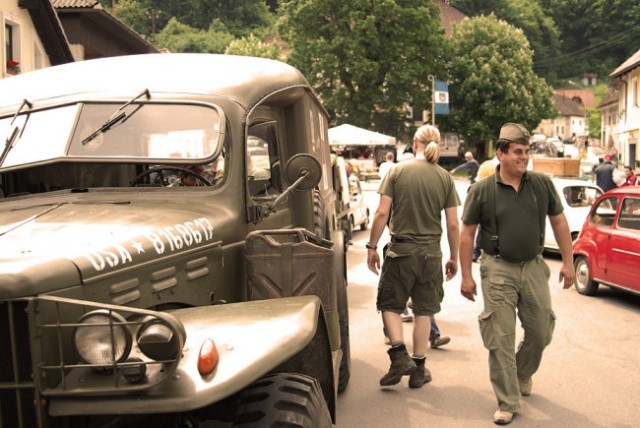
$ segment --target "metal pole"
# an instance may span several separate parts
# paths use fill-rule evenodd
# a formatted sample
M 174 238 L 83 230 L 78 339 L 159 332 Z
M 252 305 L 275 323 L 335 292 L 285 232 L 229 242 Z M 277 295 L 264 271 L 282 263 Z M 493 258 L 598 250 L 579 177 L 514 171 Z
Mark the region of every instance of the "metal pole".
M 428 75 L 428 80 L 432 82 L 432 86 L 431 105 L 431 114 L 432 118 L 431 122 L 432 126 L 435 126 L 435 79 L 433 75 Z

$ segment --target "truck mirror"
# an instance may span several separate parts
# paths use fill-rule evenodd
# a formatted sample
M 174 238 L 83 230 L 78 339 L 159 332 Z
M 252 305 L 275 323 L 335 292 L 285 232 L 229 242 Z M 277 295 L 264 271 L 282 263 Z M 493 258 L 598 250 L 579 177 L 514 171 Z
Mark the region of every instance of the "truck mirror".
M 294 190 L 299 191 L 308 191 L 314 188 L 320 182 L 322 170 L 320 162 L 314 157 L 308 154 L 300 153 L 293 156 L 285 165 L 285 178 L 288 184 L 287 189 L 272 202 L 268 205 L 264 215 L 265 217 L 276 211 L 276 206 L 289 194 Z
M 314 188 L 320 181 L 322 172 L 320 162 L 314 157 L 305 153 L 300 153 L 293 156 L 287 163 L 285 167 L 285 178 L 290 186 L 294 187 L 294 190 L 303 191 L 308 191 Z M 299 184 L 296 182 L 300 180 Z

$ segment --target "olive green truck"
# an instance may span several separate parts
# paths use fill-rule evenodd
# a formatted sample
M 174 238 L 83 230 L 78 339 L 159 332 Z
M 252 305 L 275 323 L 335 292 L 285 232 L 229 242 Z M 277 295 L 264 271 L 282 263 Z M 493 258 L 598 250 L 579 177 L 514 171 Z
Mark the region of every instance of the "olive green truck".
M 257 427 L 281 426 L 324 427 L 335 423 L 337 393 L 346 387 L 350 374 L 346 264 L 342 231 L 337 226 L 335 193 L 327 132 L 327 113 L 299 70 L 278 61 L 238 56 L 199 54 L 150 54 L 83 61 L 35 71 L 0 80 L 0 427 L 195 427 L 218 426 Z

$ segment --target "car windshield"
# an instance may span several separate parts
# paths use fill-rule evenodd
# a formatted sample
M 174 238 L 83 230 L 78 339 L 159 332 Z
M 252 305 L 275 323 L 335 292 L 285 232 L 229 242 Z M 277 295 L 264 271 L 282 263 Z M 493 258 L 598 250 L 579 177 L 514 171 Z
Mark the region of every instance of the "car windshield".
M 603 192 L 593 187 L 578 185 L 564 187 L 563 195 L 567 203 L 570 207 L 590 207 L 594 202 Z
M 215 107 L 196 104 L 150 103 L 132 103 L 123 108 L 121 103 L 80 103 L 42 110 L 21 113 L 15 119 L 11 116 L 0 118 L 0 135 L 6 140 L 16 126 L 20 127 L 20 133 L 12 142 L 12 147 L 7 152 L 0 169 L 13 169 L 21 166 L 56 160 L 71 159 L 100 162 L 145 161 L 162 164 L 176 158 L 189 159 L 209 159 L 221 151 L 224 117 Z M 118 109 L 125 114 L 124 120 L 115 121 L 108 127 L 103 126 Z

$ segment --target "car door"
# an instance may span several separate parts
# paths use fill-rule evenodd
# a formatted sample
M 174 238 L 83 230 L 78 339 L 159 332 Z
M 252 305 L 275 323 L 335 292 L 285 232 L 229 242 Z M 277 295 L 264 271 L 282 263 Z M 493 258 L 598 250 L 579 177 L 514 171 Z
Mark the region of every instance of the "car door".
M 636 197 L 626 197 L 621 202 L 621 206 L 618 215 L 616 223 L 612 229 L 608 244 L 607 265 L 607 275 L 608 279 L 612 284 L 640 292 L 640 198 Z
M 591 273 L 593 278 L 599 281 L 609 281 L 607 270 L 608 264 L 610 237 L 615 220 L 618 204 L 618 199 L 615 195 L 600 200 L 591 212 L 589 220 L 589 226 L 587 229 L 588 238 L 593 244 L 590 248 L 589 261 L 591 266 Z

